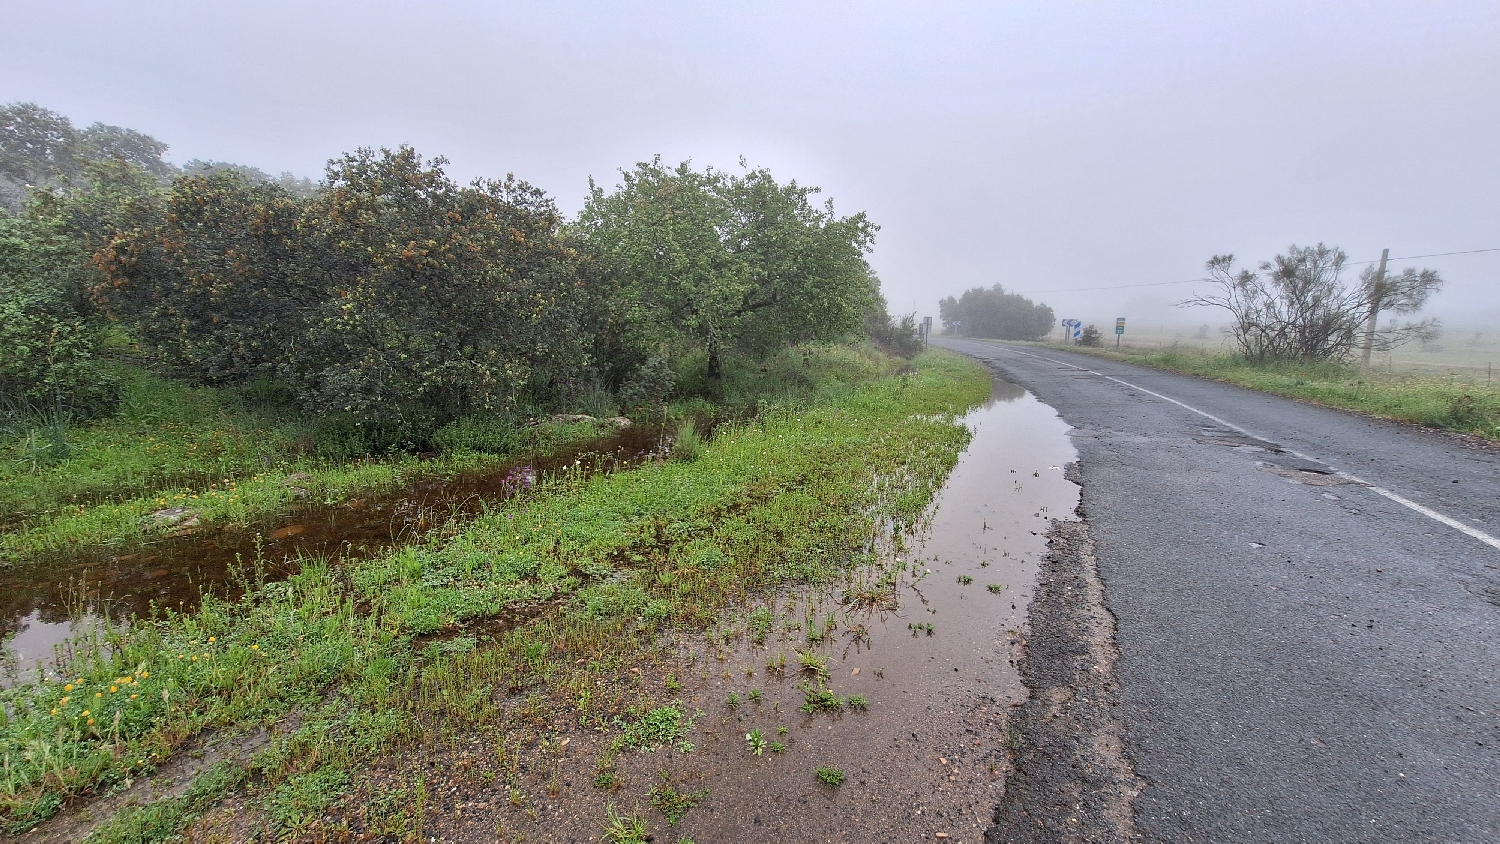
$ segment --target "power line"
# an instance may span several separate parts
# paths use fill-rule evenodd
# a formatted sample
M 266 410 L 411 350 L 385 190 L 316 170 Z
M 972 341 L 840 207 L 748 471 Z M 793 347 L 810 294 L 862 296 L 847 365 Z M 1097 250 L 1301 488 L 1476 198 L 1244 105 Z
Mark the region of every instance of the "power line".
M 1411 260 L 1420 258 L 1449 256 L 1493 252 L 1500 252 L 1500 247 L 1490 248 L 1440 253 L 1433 253 L 1422 255 L 1389 258 L 1390 261 Z M 1368 261 L 1350 262 L 1350 265 L 1372 264 L 1378 263 L 1378 259 Z
M 1028 291 L 1035 293 L 1078 292 L 1087 291 L 1107 290 L 1168 285 L 1209 281 L 1211 280 L 1206 278 L 1197 278 L 1176 281 L 1146 283 L 1084 288 L 1057 289 L 1038 291 Z
M 1097 291 L 1171 285 L 1213 281 L 1211 279 L 1201 277 L 1175 281 L 1157 282 L 1094 287 L 1057 289 L 1037 291 L 1027 291 L 1035 294 L 1048 293 Z M 1419 258 L 1438 257 L 1495 252 L 1500 252 L 1500 247 L 1418 255 L 1390 258 L 1389 261 L 1415 260 Z M 1371 261 L 1349 262 L 1349 266 L 1378 263 L 1372 259 Z

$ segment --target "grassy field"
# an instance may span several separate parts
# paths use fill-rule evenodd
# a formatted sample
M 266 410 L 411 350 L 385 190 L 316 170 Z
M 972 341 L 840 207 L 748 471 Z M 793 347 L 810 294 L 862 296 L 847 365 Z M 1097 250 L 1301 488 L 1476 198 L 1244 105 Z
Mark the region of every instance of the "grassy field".
M 1500 439 L 1500 385 L 1486 385 L 1473 369 L 1461 375 L 1456 371 L 1445 374 L 1429 374 L 1418 370 L 1396 371 L 1382 366 L 1362 367 L 1333 363 L 1274 362 L 1257 365 L 1230 351 L 1180 344 L 1162 346 L 1127 344 L 1117 351 L 1111 344 L 1101 348 L 1070 346 L 1060 348 L 1197 375 L 1271 393 L 1430 427 Z
M 312 559 L 290 581 L 262 584 L 237 603 L 208 600 L 194 613 L 165 615 L 97 636 L 74 665 L 71 682 L 25 685 L 0 692 L 0 825 L 15 833 L 55 813 L 69 796 L 118 787 L 160 765 L 208 729 L 222 735 L 278 723 L 272 742 L 246 762 L 210 768 L 181 797 L 121 812 L 92 836 L 95 841 L 151 841 L 172 834 L 232 789 L 243 794 L 271 838 L 315 827 L 320 810 L 351 786 L 361 763 L 421 743 L 461 734 L 506 746 L 508 732 L 566 720 L 615 733 L 617 749 L 654 735 L 672 689 L 645 687 L 630 669 L 652 659 L 666 630 L 703 630 L 744 614 L 748 598 L 771 586 L 822 581 L 872 560 L 872 546 L 912 529 L 970 437 L 955 418 L 989 395 L 989 377 L 979 366 L 935 351 L 917 359 L 914 370 L 870 380 L 829 378 L 803 399 L 763 405 L 753 421 L 725 426 L 693 453 L 609 475 L 562 475 L 485 513 L 459 531 L 336 570 Z M 862 352 L 843 364 L 863 377 L 897 368 Z M 393 816 L 421 803 L 415 791 L 388 807 Z M 601 779 L 612 763 L 600 758 Z
M 1416 375 L 1479 386 L 1500 385 L 1500 333 L 1480 327 L 1448 327 L 1440 338 L 1428 343 L 1410 343 L 1389 352 L 1374 354 L 1371 367 L 1392 375 Z M 1153 325 L 1132 323 L 1123 339 L 1125 349 L 1136 351 L 1156 351 L 1179 350 L 1224 353 L 1232 352 L 1232 346 L 1222 332 L 1223 327 L 1207 324 L 1194 327 L 1179 325 Z M 1111 325 L 1100 322 L 1105 347 L 1113 349 L 1115 340 Z

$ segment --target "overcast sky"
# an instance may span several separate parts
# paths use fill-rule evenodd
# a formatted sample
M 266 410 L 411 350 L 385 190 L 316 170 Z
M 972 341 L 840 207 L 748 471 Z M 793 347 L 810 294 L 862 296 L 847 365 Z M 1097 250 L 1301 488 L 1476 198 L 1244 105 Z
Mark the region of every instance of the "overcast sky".
M 882 227 L 873 257 L 894 310 L 934 314 L 938 298 L 997 281 L 1086 321 L 1160 321 L 1193 284 L 1065 293 L 1061 290 L 1194 279 L 1215 252 L 1261 261 L 1292 243 L 1342 245 L 1354 260 L 1500 247 L 1500 2 L 1043 2 L 437 2 L 6 2 L 0 68 L 0 101 L 36 101 L 84 125 L 98 120 L 142 130 L 171 144 L 171 160 L 225 160 L 318 177 L 327 158 L 357 147 L 411 143 L 426 155 L 445 155 L 459 179 L 513 173 L 549 191 L 570 215 L 582 205 L 589 177 L 613 186 L 618 169 L 654 155 L 734 168 L 740 155 L 786 179 L 821 186 L 842 212 L 867 211 Z M 1438 268 L 1450 281 L 1433 308 L 1452 323 L 1500 322 L 1500 251 L 1398 263 Z

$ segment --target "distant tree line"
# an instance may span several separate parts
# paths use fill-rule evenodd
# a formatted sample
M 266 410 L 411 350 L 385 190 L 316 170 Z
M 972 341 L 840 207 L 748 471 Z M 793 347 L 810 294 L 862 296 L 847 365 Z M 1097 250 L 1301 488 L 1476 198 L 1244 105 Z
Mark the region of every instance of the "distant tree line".
M 1051 308 L 1019 294 L 1008 292 L 999 283 L 989 288 L 972 288 L 956 298 L 951 296 L 939 301 L 940 318 L 947 332 L 969 337 L 1015 340 L 1038 340 L 1044 338 L 1054 326 L 1054 313 Z
M 170 371 L 193 382 L 269 390 L 308 411 L 370 429 L 372 443 L 419 445 L 439 426 L 468 414 L 563 406 L 604 390 L 625 404 L 663 400 L 686 371 L 698 367 L 710 396 L 721 390 L 727 360 L 758 361 L 794 344 L 869 335 L 896 350 L 914 354 L 913 323 L 892 321 L 865 258 L 877 229 L 863 214 L 839 216 L 830 203 L 814 204 L 817 189 L 778 181 L 764 168 L 735 173 L 648 161 L 626 171 L 614 191 L 594 186 L 578 220 L 566 221 L 545 193 L 513 177 L 458 185 L 445 174 L 443 158 L 425 159 L 411 148 L 357 151 L 332 160 L 320 185 L 239 165 L 195 161 L 179 171 L 162 161 L 167 145 L 132 130 L 97 125 L 77 131 L 65 118 L 29 103 L 0 108 L 0 188 L 11 213 L 0 211 L 0 392 L 14 402 L 55 402 L 80 415 L 109 412 L 112 388 L 99 348 L 110 336 L 128 338 Z

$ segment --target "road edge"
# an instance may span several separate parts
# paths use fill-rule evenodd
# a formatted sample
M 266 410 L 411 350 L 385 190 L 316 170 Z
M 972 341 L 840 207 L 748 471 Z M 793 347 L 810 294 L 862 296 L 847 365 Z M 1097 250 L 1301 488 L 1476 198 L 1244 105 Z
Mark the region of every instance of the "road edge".
M 1133 801 L 1146 784 L 1135 773 L 1123 744 L 1123 726 L 1117 715 L 1119 688 L 1113 669 L 1119 654 L 1114 641 L 1115 619 L 1104 603 L 1104 585 L 1099 576 L 1090 528 L 1080 503 L 1077 521 L 1052 520 L 1047 553 L 1041 563 L 1037 588 L 1029 608 L 1029 633 L 1019 668 L 1030 697 L 1010 714 L 1007 727 L 1011 763 L 1003 798 L 985 835 L 985 842 L 1129 842 L 1143 838 L 1135 829 Z M 1066 466 L 1066 477 L 1082 485 L 1082 474 L 1077 462 Z

